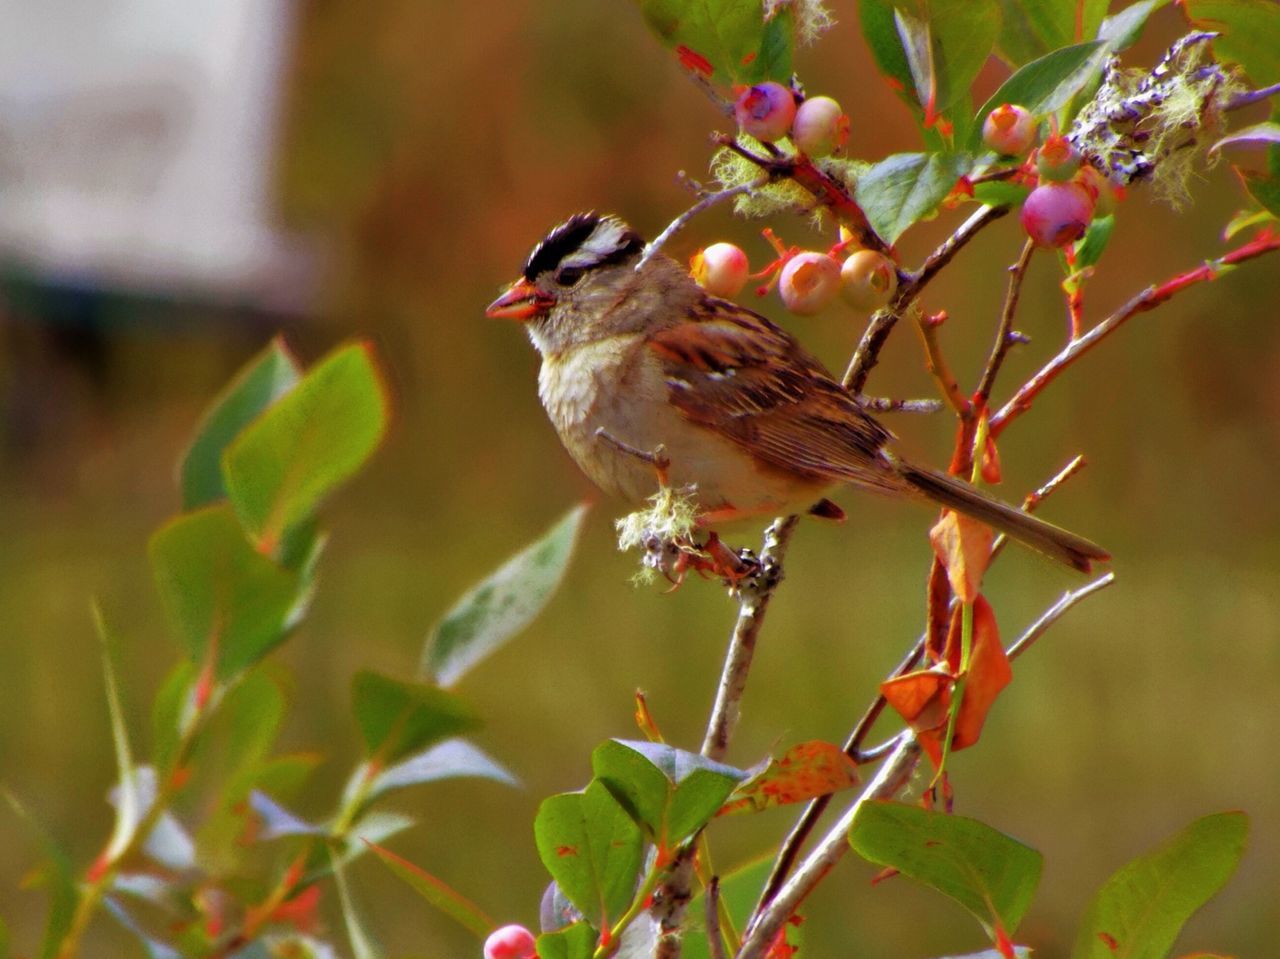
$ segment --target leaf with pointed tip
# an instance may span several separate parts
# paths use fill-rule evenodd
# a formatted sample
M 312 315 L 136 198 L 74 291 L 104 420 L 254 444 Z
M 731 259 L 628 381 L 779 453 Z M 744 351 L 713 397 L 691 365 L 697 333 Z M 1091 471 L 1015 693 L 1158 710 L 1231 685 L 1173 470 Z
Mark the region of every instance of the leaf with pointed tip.
M 1112 15 L 1105 17 L 1098 29 L 1097 38 L 1107 43 L 1112 54 L 1124 51 L 1137 42 L 1151 14 L 1157 9 L 1164 5 L 1167 0 L 1139 0 Z
M 103 854 L 107 863 L 115 863 L 132 841 L 143 814 L 134 774 L 134 764 L 127 729 L 124 720 L 115 673 L 111 657 L 116 640 L 105 619 L 99 606 L 95 603 L 93 607 L 93 615 L 101 646 L 104 683 L 117 768 L 117 787 L 116 816 L 111 837 Z
M 610 740 L 598 746 L 592 755 L 593 773 L 661 847 L 670 849 L 698 831 L 712 818 L 735 787 L 747 777 L 745 772 L 664 744 L 638 741 Z
M 1225 146 L 1243 145 L 1248 146 L 1271 145 L 1280 144 L 1280 123 L 1265 121 L 1242 129 L 1220 139 L 1210 148 L 1209 153 L 1213 154 Z
M 1084 916 L 1072 955 L 1073 959 L 1164 959 L 1186 921 L 1224 886 L 1234 872 L 1243 853 L 1249 822 L 1244 812 L 1227 812 L 1203 817 L 1152 850 L 1124 866 L 1105 882 Z
M 443 687 L 452 687 L 470 669 L 521 631 L 541 612 L 562 581 L 587 509 L 584 503 L 571 509 L 541 538 L 512 557 L 496 571 L 461 598 L 431 633 L 424 648 L 420 672 Z
M 1108 53 L 1106 44 L 1099 41 L 1090 41 L 1055 50 L 1021 67 L 998 88 L 976 113 L 968 142 L 969 149 L 978 150 L 982 144 L 982 128 L 988 115 L 997 107 L 1007 103 L 1021 106 L 1037 118 L 1053 113 L 1070 102 L 1076 94 L 1099 75 Z
M 1183 0 L 1181 7 L 1195 28 L 1214 31 L 1220 35 L 1213 41 L 1214 56 L 1224 62 L 1238 64 L 1257 88 L 1280 82 L 1280 5 L 1268 0 Z
M 79 902 L 80 894 L 76 876 L 67 854 L 29 812 L 8 788 L 0 786 L 0 794 L 35 839 L 46 861 L 39 872 L 40 883 L 47 886 L 49 891 L 49 910 L 39 952 L 40 959 L 54 959 L 71 924 Z
M 331 860 L 333 873 L 338 890 L 341 909 L 354 959 L 385 959 L 386 954 L 381 946 L 369 931 L 364 917 L 353 901 L 345 876 L 342 864 L 335 855 Z
M 1248 192 L 1266 211 L 1274 216 L 1280 216 L 1280 176 L 1267 174 L 1251 171 L 1238 171 Z
M 242 430 L 267 408 L 295 386 L 302 374 L 299 365 L 280 337 L 275 337 L 267 348 L 247 364 L 204 413 L 195 437 L 185 453 L 179 467 L 179 476 L 184 510 L 191 510 L 226 497 L 221 468 L 222 452 Z
M 632 902 L 643 861 L 643 837 L 640 828 L 602 782 L 594 779 L 584 791 L 551 796 L 540 805 L 534 823 L 535 840 L 542 861 L 568 899 L 599 929 L 609 929 Z
M 118 781 L 108 793 L 108 801 L 116 808 L 118 817 L 126 822 L 128 835 L 132 838 L 140 822 L 149 816 L 158 796 L 158 781 L 155 769 L 148 765 L 135 766 L 127 784 Z M 143 852 L 155 861 L 173 870 L 184 870 L 192 868 L 196 861 L 195 844 L 186 830 L 168 809 L 161 812 L 143 844 Z M 127 820 L 122 801 L 126 793 L 134 796 L 136 820 Z
M 149 545 L 151 563 L 161 596 L 193 661 L 204 666 L 212 657 L 215 677 L 227 681 L 260 660 L 285 638 L 285 622 L 298 594 L 298 578 L 252 548 L 229 506 L 221 504 L 178 516 L 154 534 Z
M 1011 936 L 1031 903 L 1042 870 L 1042 854 L 978 821 L 898 803 L 877 801 L 864 803 L 855 816 L 848 837 L 853 849 L 874 864 L 895 868 L 903 874 L 941 892 L 970 910 L 991 937 L 1000 929 Z
M 180 742 L 195 716 L 193 692 L 199 670 L 191 660 L 181 660 L 170 672 L 157 692 L 152 707 L 152 754 L 156 766 L 162 777 L 172 772 L 171 764 L 176 761 Z
M 260 826 L 255 837 L 260 841 L 267 841 L 286 836 L 309 835 L 320 835 L 324 833 L 320 827 L 301 818 L 277 802 L 263 791 L 255 789 L 251 791 L 248 800 L 249 806 L 260 821 Z
M 181 953 L 156 939 L 146 932 L 128 912 L 120 902 L 109 896 L 104 898 L 104 906 L 123 928 L 129 931 L 141 944 L 149 959 L 182 959 Z
M 354 798 L 357 790 L 364 793 L 364 803 L 370 803 L 389 792 L 409 786 L 455 778 L 482 778 L 516 787 L 520 783 L 513 774 L 478 747 L 464 739 L 450 739 L 427 748 L 380 772 L 371 774 L 363 764 L 354 771 L 344 792 L 343 808 Z
M 764 80 L 787 81 L 790 76 L 795 27 L 793 14 L 788 5 L 779 4 L 771 16 L 766 16 L 764 5 L 757 0 L 700 0 L 696 4 L 684 0 L 636 0 L 646 22 L 662 43 L 678 52 L 683 62 L 699 64 L 702 71 L 710 67 L 708 79 L 727 85 L 756 83 Z
M 973 157 L 966 153 L 908 153 L 892 155 L 876 164 L 857 180 L 856 197 L 878 235 L 891 245 L 914 223 L 932 216 L 960 178 L 972 168 Z
M 856 765 L 842 749 L 834 744 L 816 740 L 795 744 L 777 759 L 771 757 L 760 771 L 738 785 L 718 814 L 722 815 L 739 812 L 755 812 L 781 805 L 806 801 L 850 787 L 858 782 Z
M 287 532 L 309 519 L 324 498 L 363 467 L 383 439 L 389 418 L 390 401 L 368 344 L 353 344 L 334 351 L 315 365 L 297 385 L 244 429 L 224 451 L 222 465 L 224 485 L 243 525 L 268 553 L 274 553 Z
M 1073 264 L 1075 269 L 1082 270 L 1095 265 L 1100 259 L 1108 244 L 1115 225 L 1114 214 L 1095 218 L 1089 225 L 1084 237 L 1076 243 Z
M 449 916 L 482 940 L 496 927 L 496 923 L 475 904 L 444 882 L 408 860 L 374 843 L 367 843 L 372 852 L 394 873 L 404 881 L 432 906 Z
M 432 685 L 398 681 L 370 671 L 360 671 L 353 680 L 353 706 L 356 719 L 365 742 L 367 754 L 387 766 L 431 744 L 477 729 L 481 723 L 471 708 L 454 695 Z

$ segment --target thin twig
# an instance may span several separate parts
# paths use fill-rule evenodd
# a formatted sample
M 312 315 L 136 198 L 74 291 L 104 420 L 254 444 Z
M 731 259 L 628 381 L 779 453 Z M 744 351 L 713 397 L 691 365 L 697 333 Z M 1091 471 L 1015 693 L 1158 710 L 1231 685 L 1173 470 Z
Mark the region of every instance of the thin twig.
M 744 692 L 760 630 L 772 596 L 783 577 L 782 565 L 788 545 L 798 523 L 798 516 L 792 515 L 775 519 L 765 531 L 758 569 L 737 585 L 739 611 L 723 666 L 722 674 L 701 750 L 702 755 L 714 760 L 723 760 L 740 713 L 740 702 Z M 681 849 L 654 897 L 653 915 L 660 929 L 653 959 L 678 959 L 681 951 L 681 928 L 691 889 L 696 842 L 690 839 Z
M 1059 619 L 1074 606 L 1091 595 L 1111 585 L 1116 579 L 1115 572 L 1111 571 L 1086 585 L 1075 590 L 1068 591 L 1036 620 L 1006 651 L 1007 656 L 1011 661 L 1023 653 Z
M 1021 508 L 1028 513 L 1034 512 L 1042 502 L 1066 481 L 1075 475 L 1086 466 L 1087 462 L 1083 454 L 1078 454 L 1046 483 L 1025 497 Z M 992 543 L 990 563 L 1002 552 L 1009 540 L 1008 534 L 1000 533 Z
M 893 752 L 860 794 L 763 910 L 757 914 L 748 929 L 736 959 L 761 959 L 783 926 L 817 884 L 849 850 L 847 834 L 855 816 L 865 803 L 894 796 L 907 785 L 918 761 L 920 749 L 911 731 L 904 731 L 898 738 Z
M 1019 299 L 1022 283 L 1035 247 L 1035 242 L 1028 237 L 1018 259 L 1009 269 L 1009 285 L 995 339 L 976 392 L 980 405 L 985 408 L 999 370 L 1010 348 L 1018 341 L 1013 328 L 1013 321 Z
M 1009 213 L 1009 207 L 983 206 L 966 220 L 963 224 L 930 254 L 917 272 L 900 274 L 899 289 L 887 308 L 878 311 L 873 315 L 853 355 L 842 379 L 843 385 L 857 396 L 863 391 L 868 376 L 878 360 L 878 355 L 894 326 L 935 275 L 979 232 L 991 223 Z
M 1173 278 L 1161 285 L 1148 287 L 1086 333 L 1070 342 L 1023 385 L 1015 394 L 990 420 L 990 435 L 994 439 L 1015 419 L 1029 409 L 1034 399 L 1065 369 L 1133 317 L 1161 305 L 1183 289 L 1215 278 L 1223 267 L 1237 264 L 1280 249 L 1280 233 L 1263 230 L 1254 239 L 1219 258 Z
M 927 370 L 937 383 L 944 398 L 961 420 L 969 420 L 972 415 L 972 406 L 960 387 L 957 380 L 946 361 L 938 341 L 938 330 L 947 317 L 945 311 L 937 314 L 926 316 L 922 314 L 917 315 L 917 326 L 925 349 Z
M 705 897 L 706 901 L 706 931 L 711 959 L 729 959 L 726 955 L 719 920 L 720 884 L 718 876 L 713 876 L 707 886 Z
M 789 874 L 803 846 L 832 800 L 832 793 L 811 801 L 781 845 L 780 850 L 753 914 L 758 914 L 771 902 Z M 879 693 L 853 728 L 844 746 L 844 752 L 857 764 L 867 763 L 879 758 L 893 748 L 892 743 L 864 753 L 861 747 L 888 702 L 883 695 Z M 922 635 L 889 675 L 892 679 L 906 674 L 917 665 L 924 652 L 926 637 Z
M 769 182 L 770 177 L 766 175 L 750 182 L 707 194 L 674 220 L 651 242 L 647 245 L 634 270 L 639 271 L 673 236 L 686 226 L 694 217 L 712 207 L 742 194 L 761 188 Z
M 873 412 L 881 413 L 888 412 L 898 412 L 928 414 L 939 412 L 946 405 L 941 401 L 933 398 L 911 399 L 895 399 L 884 397 L 871 397 L 863 395 L 856 397 L 856 401 L 863 409 Z

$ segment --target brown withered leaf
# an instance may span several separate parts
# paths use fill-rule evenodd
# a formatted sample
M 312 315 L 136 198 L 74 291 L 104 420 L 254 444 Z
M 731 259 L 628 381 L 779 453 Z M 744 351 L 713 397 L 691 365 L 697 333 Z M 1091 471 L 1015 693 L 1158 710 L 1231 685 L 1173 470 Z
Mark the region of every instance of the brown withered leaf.
M 1012 679 L 1011 667 L 1001 642 L 993 610 L 986 598 L 980 595 L 974 601 L 972 644 L 969 666 L 966 675 L 963 698 L 957 718 L 952 745 L 953 750 L 962 749 L 977 743 L 988 712 L 1000 692 Z M 955 642 L 959 644 L 958 617 L 954 626 Z
M 737 787 L 717 815 L 758 811 L 774 806 L 805 801 L 853 786 L 858 780 L 855 764 L 837 745 L 821 741 L 807 741 L 793 746 L 779 759 L 770 758 L 764 768 Z
M 982 579 L 990 560 L 994 531 L 984 523 L 951 510 L 946 510 L 941 518 L 930 531 L 930 538 L 935 554 L 946 569 L 951 586 L 957 597 L 964 603 L 973 602 L 980 592 Z

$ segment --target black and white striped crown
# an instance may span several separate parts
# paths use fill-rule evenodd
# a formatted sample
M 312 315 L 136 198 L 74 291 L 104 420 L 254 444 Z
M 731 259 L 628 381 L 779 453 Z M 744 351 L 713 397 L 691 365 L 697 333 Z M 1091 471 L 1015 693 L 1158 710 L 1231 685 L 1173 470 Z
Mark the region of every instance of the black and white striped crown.
M 619 262 L 643 249 L 644 240 L 622 220 L 614 215 L 601 216 L 593 212 L 576 214 L 555 228 L 534 248 L 523 269 L 523 277 L 531 282 L 545 272 L 563 267 L 586 269 Z

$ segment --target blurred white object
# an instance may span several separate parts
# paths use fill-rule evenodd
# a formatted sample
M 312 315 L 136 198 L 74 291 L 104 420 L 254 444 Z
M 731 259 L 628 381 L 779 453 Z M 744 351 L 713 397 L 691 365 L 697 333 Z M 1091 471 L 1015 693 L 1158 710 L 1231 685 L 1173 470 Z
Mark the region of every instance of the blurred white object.
M 286 309 L 295 308 L 302 259 L 287 238 L 272 227 L 271 185 L 281 83 L 291 34 L 292 10 L 288 0 L 97 0 L 0 0 L 0 264 L 27 270 L 48 281 L 164 295 L 207 297 Z

